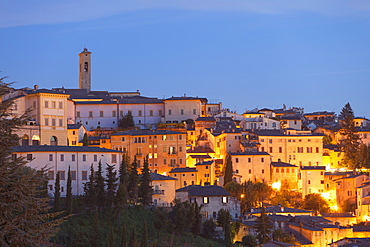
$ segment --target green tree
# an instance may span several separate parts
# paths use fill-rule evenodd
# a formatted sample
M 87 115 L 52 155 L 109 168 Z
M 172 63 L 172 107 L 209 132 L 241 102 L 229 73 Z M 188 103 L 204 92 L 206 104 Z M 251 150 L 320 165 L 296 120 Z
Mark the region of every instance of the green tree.
M 269 241 L 270 241 L 271 238 L 270 237 L 272 226 L 271 222 L 268 216 L 266 215 L 264 206 L 261 209 L 261 215 L 257 218 L 255 227 L 257 234 L 257 238 L 259 242 L 259 244 L 263 244 Z
M 90 171 L 89 181 L 85 183 L 84 184 L 84 199 L 85 203 L 90 209 L 91 210 L 95 208 L 96 206 L 96 199 L 95 180 L 95 174 L 93 164 L 91 164 Z
M 329 210 L 328 202 L 319 194 L 315 193 L 311 193 L 306 195 L 303 201 L 303 208 L 307 210 L 312 210 L 318 212 L 316 211 L 323 212 L 328 212 Z
M 187 200 L 185 203 L 180 201 L 176 199 L 174 201 L 174 205 L 171 210 L 169 214 L 169 217 L 174 227 L 171 229 L 173 229 L 175 233 L 179 234 L 185 232 L 189 232 L 190 228 L 193 226 L 194 222 L 194 211 L 192 207 Z
M 61 209 L 61 203 L 60 186 L 60 175 L 58 171 L 56 174 L 55 186 L 53 187 L 55 188 L 54 193 L 54 212 L 59 212 Z
M 105 205 L 106 194 L 105 187 L 105 180 L 103 176 L 102 165 L 100 161 L 99 161 L 98 165 L 98 169 L 95 175 L 95 182 L 94 186 L 96 198 L 94 199 L 96 200 L 95 202 L 99 209 L 102 209 Z
M 242 242 L 243 246 L 250 247 L 254 247 L 258 245 L 257 240 L 253 235 L 247 234 L 249 235 L 247 235 L 242 238 Z
M 226 246 L 230 246 L 231 244 L 231 230 L 230 226 L 231 216 L 228 210 L 223 208 L 219 210 L 217 216 L 217 221 L 218 225 L 222 227 L 224 232 L 224 237 Z
M 201 234 L 204 238 L 213 239 L 216 235 L 216 223 L 212 220 L 214 219 L 207 219 L 203 224 L 202 230 L 202 234 Z
M 232 181 L 233 175 L 232 159 L 230 154 L 227 154 L 225 162 L 224 180 L 224 185 L 225 185 Z
M 323 144 L 326 145 L 332 144 L 333 139 L 332 138 L 330 135 L 325 135 L 323 138 Z
M 341 120 L 340 123 L 341 128 L 340 133 L 344 138 L 340 144 L 341 149 L 344 153 L 344 156 L 342 162 L 347 166 L 352 169 L 358 168 L 357 158 L 358 156 L 358 151 L 360 143 L 360 136 L 356 133 L 356 129 L 354 121 L 353 122 L 354 117 L 354 113 L 349 103 L 348 103 L 343 107 L 339 116 Z
M 12 115 L 12 109 L 15 102 L 11 99 L 1 101 L 0 108 L 0 204 L 0 246 L 37 246 L 48 240 L 53 230 L 54 225 L 47 221 L 45 215 L 48 209 L 47 205 L 48 199 L 40 195 L 40 189 L 44 183 L 45 175 L 37 171 L 26 166 L 26 161 L 21 157 L 12 157 L 13 147 L 19 145 L 19 138 L 15 133 L 28 119 L 28 111 L 21 115 Z M 0 78 L 0 98 L 12 91 L 10 84 L 4 82 L 4 78 Z
M 133 118 L 131 111 L 127 111 L 129 112 L 119 120 L 119 128 L 124 129 L 129 129 L 135 127 L 134 121 Z
M 232 196 L 238 199 L 240 198 L 240 196 L 242 189 L 242 185 L 240 185 L 240 184 L 233 181 L 231 181 L 224 185 L 224 187 L 228 192 L 232 194 Z
M 129 245 L 131 247 L 135 247 L 136 245 L 136 231 L 135 226 L 134 224 L 131 232 L 131 233 Z
M 202 218 L 201 211 L 202 205 L 200 206 L 199 207 L 197 202 L 196 202 L 192 204 L 194 213 L 194 222 L 191 228 L 191 232 L 196 236 L 199 236 L 201 234 L 202 228 Z
M 148 156 L 147 156 L 144 158 L 144 162 L 141 175 L 140 181 L 139 194 L 141 198 L 142 205 L 145 207 L 149 205 L 152 201 L 152 190 L 150 173 L 148 160 Z
M 129 193 L 130 202 L 133 204 L 136 204 L 138 200 L 138 189 L 139 177 L 137 169 L 137 161 L 136 156 L 135 156 L 130 168 L 129 181 L 128 189 Z
M 116 166 L 107 164 L 106 171 L 106 181 L 105 179 L 107 191 L 106 192 L 106 200 L 107 206 L 112 207 L 113 207 L 117 185 L 117 180 L 118 180 L 117 176 L 117 172 L 115 171 L 115 167 Z
M 288 181 L 287 180 L 283 180 L 281 184 L 281 188 L 280 190 L 275 192 L 275 194 L 270 200 L 271 204 L 273 205 L 277 205 L 279 204 L 285 207 L 301 208 L 302 204 L 302 194 L 298 192 L 292 190 Z
M 86 132 L 83 137 L 83 142 L 82 140 L 83 146 L 88 146 L 89 144 L 88 136 Z
M 68 172 L 67 182 L 66 199 L 66 212 L 67 214 L 71 214 L 72 212 L 72 181 L 70 167 L 69 165 Z
M 115 199 L 115 207 L 117 211 L 118 215 L 118 220 L 120 217 L 120 215 L 124 208 L 127 204 L 128 198 L 128 182 L 127 184 L 128 178 L 128 173 L 129 157 L 125 154 L 124 153 L 119 169 L 119 183 Z

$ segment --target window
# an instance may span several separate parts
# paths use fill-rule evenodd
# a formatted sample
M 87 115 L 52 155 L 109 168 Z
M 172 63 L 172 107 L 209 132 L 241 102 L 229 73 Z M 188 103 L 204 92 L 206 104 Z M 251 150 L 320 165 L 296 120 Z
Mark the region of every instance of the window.
M 60 157 L 60 161 L 64 161 L 64 154 L 61 154 Z
M 276 173 L 279 173 L 279 168 L 276 168 Z
M 308 184 L 311 184 L 310 180 L 308 180 Z
M 88 175 L 87 177 L 87 171 L 82 171 L 82 180 L 87 180 Z
M 312 147 L 307 147 L 307 153 L 312 153 Z
M 72 154 L 71 159 L 73 161 L 75 161 L 75 154 Z
M 54 101 L 50 102 L 52 103 L 51 106 L 51 108 L 56 108 L 56 102 Z
M 179 149 L 179 152 L 182 152 L 182 147 L 180 145 Z
M 300 153 L 303 153 L 303 147 L 298 147 L 298 151 L 296 152 Z
M 59 171 L 59 176 L 60 180 L 65 180 L 65 171 Z
M 166 164 L 166 159 L 163 159 L 163 164 Z
M 83 154 L 82 157 L 82 161 L 86 161 L 86 154 Z
M 48 180 L 54 180 L 54 171 L 48 171 L 47 178 L 48 176 Z
M 15 160 L 17 158 L 17 154 L 12 154 L 12 160 Z
M 159 110 L 158 113 L 159 116 L 162 116 L 162 110 Z
M 62 109 L 63 107 L 63 102 L 60 101 L 59 104 L 59 109 Z
M 49 190 L 53 190 L 53 185 L 49 185 Z
M 45 108 L 49 108 L 49 103 L 50 102 L 46 101 L 44 103 Z
M 79 118 L 80 118 L 80 111 L 77 111 L 76 113 L 76 117 Z
M 56 119 L 54 118 L 52 118 L 52 126 L 56 126 Z
M 269 143 L 272 144 L 272 139 L 269 139 Z
M 222 203 L 228 203 L 228 198 L 229 197 L 226 196 L 222 197 Z
M 282 153 L 282 147 L 279 147 L 279 153 Z
M 261 158 L 261 162 L 264 162 L 264 158 Z
M 239 163 L 239 159 L 237 158 L 235 158 L 235 162 L 238 163 Z
M 179 164 L 182 164 L 182 159 L 180 157 L 179 161 Z
M 264 174 L 264 169 L 262 169 L 262 174 Z
M 179 135 L 179 140 L 182 140 L 182 135 Z
M 193 109 L 193 115 L 196 115 L 196 109 Z
M 168 110 L 168 115 L 171 115 L 172 113 L 171 109 Z
M 209 197 L 203 197 L 203 203 L 205 204 L 209 203 Z
M 142 116 L 142 110 L 138 110 L 138 116 Z
M 281 173 L 284 173 L 284 168 L 281 168 Z
M 48 126 L 49 124 L 49 118 L 47 116 L 45 119 L 45 126 Z
M 324 180 L 321 180 L 320 183 L 323 184 L 324 184 Z
M 123 117 L 125 115 L 122 113 L 125 113 L 121 110 L 119 113 L 120 117 Z
M 250 170 L 249 168 L 249 174 L 253 173 L 252 172 L 251 168 Z
M 93 113 L 94 112 L 90 111 L 89 110 L 88 115 L 91 119 L 93 117 Z
M 319 147 L 316 147 L 316 153 L 319 153 Z
M 100 111 L 99 114 L 100 117 L 104 117 L 104 111 Z
M 27 154 L 27 160 L 32 160 L 32 154 Z
M 71 171 L 71 178 L 72 180 L 76 180 L 76 171 Z
M 116 154 L 112 154 L 112 163 L 117 163 L 117 155 Z
M 97 162 L 97 155 L 94 155 L 94 162 Z
M 184 115 L 184 109 L 181 109 L 180 112 L 181 115 Z
M 250 163 L 251 162 L 251 158 L 248 158 L 248 162 Z
M 261 152 L 264 152 L 264 147 L 261 147 Z
M 270 153 L 274 152 L 273 151 L 273 147 L 270 147 L 269 150 Z
M 53 161 L 53 154 L 49 154 L 49 161 Z
M 112 117 L 116 117 L 116 111 L 114 109 L 112 112 Z

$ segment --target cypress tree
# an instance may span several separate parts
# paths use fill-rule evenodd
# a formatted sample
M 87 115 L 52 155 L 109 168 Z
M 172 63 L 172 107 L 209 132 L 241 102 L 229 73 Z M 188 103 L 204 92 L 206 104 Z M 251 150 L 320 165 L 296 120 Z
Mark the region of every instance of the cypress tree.
M 66 212 L 67 214 L 71 214 L 72 212 L 72 181 L 70 167 L 69 165 L 68 172 L 67 183 L 66 200 Z
M 84 184 L 84 199 L 86 204 L 90 209 L 91 210 L 95 207 L 96 207 L 95 201 L 96 201 L 95 197 L 96 199 L 95 182 L 95 176 L 94 171 L 93 164 L 91 164 L 90 171 L 89 181 L 85 183 Z
M 83 141 L 81 142 L 83 142 L 83 146 L 88 146 L 89 144 L 89 142 L 88 137 L 86 132 L 83 137 Z
M 354 113 L 349 103 L 348 103 L 343 107 L 339 117 L 341 120 L 340 124 L 341 126 L 340 134 L 344 137 L 340 144 L 341 149 L 344 153 L 343 163 L 350 168 L 354 169 L 358 168 L 357 160 L 359 147 L 360 143 L 360 136 L 356 133 L 356 129 L 355 124 L 353 120 L 354 118 Z
M 60 187 L 60 175 L 58 171 L 56 174 L 55 186 L 54 197 L 54 212 L 59 212 L 61 210 Z
M 225 166 L 224 179 L 224 185 L 225 185 L 230 182 L 232 181 L 233 175 L 233 171 L 231 155 L 229 154 L 227 154 L 225 162 Z
M 117 173 L 114 168 L 115 168 L 114 165 L 111 165 L 107 164 L 106 171 L 106 177 L 107 177 L 105 181 L 106 181 L 107 192 L 106 193 L 107 199 L 106 199 L 108 208 L 109 207 L 113 207 L 113 203 L 115 198 L 115 194 L 117 186 L 117 183 L 116 183 L 118 179 L 117 177 Z
M 257 236 L 256 236 L 259 241 L 259 244 L 263 244 L 271 240 L 270 236 L 272 227 L 270 219 L 268 217 L 265 212 L 265 208 L 263 206 L 261 209 L 261 215 L 257 218 L 256 223 L 256 227 Z
M 148 156 L 146 156 L 144 160 L 144 163 L 142 171 L 140 184 L 139 191 L 141 199 L 141 201 L 144 207 L 151 204 L 152 198 L 152 190 L 150 173 L 148 161 Z
M 105 180 L 103 176 L 102 166 L 101 161 L 99 161 L 98 168 L 95 178 L 95 182 L 94 186 L 96 195 L 95 202 L 99 209 L 102 209 L 104 206 L 106 197 L 105 184 Z
M 137 160 L 135 155 L 133 163 L 131 164 L 129 178 L 129 184 L 128 188 L 130 201 L 132 204 L 136 204 L 138 199 L 138 186 L 139 178 L 137 168 Z

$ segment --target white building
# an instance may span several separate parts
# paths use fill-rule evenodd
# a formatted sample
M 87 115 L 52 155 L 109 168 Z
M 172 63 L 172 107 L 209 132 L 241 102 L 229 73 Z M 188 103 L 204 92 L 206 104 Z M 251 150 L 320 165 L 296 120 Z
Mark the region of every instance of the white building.
M 220 209 L 224 209 L 229 211 L 232 219 L 237 219 L 240 215 L 240 202 L 233 197 L 232 197 L 230 193 L 226 191 L 223 187 L 215 185 L 208 185 L 204 186 L 196 185 L 191 185 L 176 190 L 176 198 L 183 202 L 188 200 L 191 204 L 196 202 L 201 207 L 201 211 L 204 220 L 212 218 L 217 220 L 217 214 Z
M 60 180 L 61 196 L 65 196 L 67 183 L 68 169 L 70 167 L 72 179 L 72 191 L 73 195 L 84 195 L 84 183 L 89 180 L 91 164 L 93 165 L 94 171 L 97 171 L 99 162 L 101 162 L 104 176 L 106 169 L 106 164 L 115 165 L 115 169 L 118 169 L 121 162 L 121 152 L 119 151 L 94 147 L 78 146 L 51 146 L 43 145 L 41 146 L 18 146 L 13 148 L 14 150 L 12 157 L 14 159 L 21 156 L 28 162 L 26 165 L 36 170 L 47 169 L 48 179 L 48 192 L 50 196 L 54 196 L 56 173 L 59 172 Z

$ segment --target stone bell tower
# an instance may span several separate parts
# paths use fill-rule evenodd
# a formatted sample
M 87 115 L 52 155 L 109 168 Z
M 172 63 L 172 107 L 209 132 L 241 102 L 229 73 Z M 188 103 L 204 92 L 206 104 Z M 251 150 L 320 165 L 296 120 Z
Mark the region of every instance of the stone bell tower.
M 91 52 L 86 49 L 88 48 L 84 48 L 83 52 L 80 53 L 79 56 L 80 57 L 79 62 L 79 89 L 87 89 L 88 92 L 92 91 L 91 90 Z

